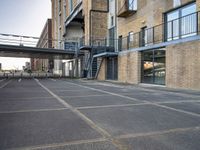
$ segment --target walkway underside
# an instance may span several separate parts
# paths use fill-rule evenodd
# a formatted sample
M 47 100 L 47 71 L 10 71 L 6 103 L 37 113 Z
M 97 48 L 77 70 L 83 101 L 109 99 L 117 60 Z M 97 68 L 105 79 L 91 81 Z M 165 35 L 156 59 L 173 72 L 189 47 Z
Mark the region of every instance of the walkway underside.
M 130 86 L 93 81 L 62 79 L 8 79 L 6 80 L 0 80 L 0 149 L 23 149 L 46 150 L 134 150 L 197 150 L 200 146 L 200 95 L 199 91 L 174 90 L 161 87 Z
M 5 57 L 18 57 L 35 58 L 47 58 L 64 59 L 70 59 L 74 57 L 75 53 L 75 51 L 65 50 L 49 48 L 42 48 L 30 47 L 22 46 L 4 45 L 0 45 L 0 56 Z M 81 56 L 84 53 L 80 53 Z

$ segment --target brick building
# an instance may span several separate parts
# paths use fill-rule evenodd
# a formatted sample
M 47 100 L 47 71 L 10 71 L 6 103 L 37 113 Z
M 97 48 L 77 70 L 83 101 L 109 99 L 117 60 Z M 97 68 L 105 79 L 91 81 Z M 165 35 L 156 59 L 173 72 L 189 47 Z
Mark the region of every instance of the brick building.
M 80 48 L 80 43 L 84 43 L 84 45 L 91 45 L 92 39 L 101 38 L 105 38 L 107 35 L 107 21 L 108 5 L 107 0 L 56 0 L 52 0 L 52 11 L 53 39 L 56 39 L 53 43 L 53 47 L 58 48 L 69 50 L 76 50 L 79 45 Z M 72 70 L 70 69 L 70 72 L 73 71 L 76 75 L 78 71 L 80 76 L 82 68 L 84 68 L 84 63 L 82 58 L 78 60 L 69 60 L 69 68 L 75 68 L 76 67 L 70 67 L 71 65 L 76 66 L 77 69 Z M 63 64 L 61 60 L 56 60 L 55 65 L 55 73 L 60 75 L 63 70 Z
M 36 47 L 41 48 L 52 48 L 52 19 L 47 19 L 46 23 L 41 34 L 37 44 Z M 52 71 L 54 66 L 52 65 L 54 64 L 53 60 L 49 58 L 50 59 L 42 59 L 36 58 L 32 58 L 31 61 L 31 67 L 32 71 Z
M 143 83 L 165 85 L 168 87 L 179 88 L 200 89 L 200 77 L 199 73 L 200 67 L 199 63 L 200 61 L 200 38 L 199 34 L 200 28 L 200 0 L 154 0 L 152 1 L 146 0 L 71 0 L 67 1 L 63 0 L 52 0 L 53 20 L 53 35 L 59 42 L 53 43 L 55 47 L 61 47 L 69 50 L 74 48 L 77 43 L 80 49 L 86 53 L 84 60 L 88 60 L 89 64 L 81 60 L 82 68 L 87 77 L 96 78 L 100 80 L 117 80 L 120 82 L 135 84 Z
M 200 78 L 199 73 L 200 65 L 197 63 L 200 62 L 199 31 L 199 23 L 200 15 L 198 11 L 200 10 L 200 1 L 188 0 L 156 0 L 152 1 L 144 0 L 134 0 L 126 9 L 122 5 L 118 6 L 118 10 L 122 8 L 118 13 L 118 35 L 120 50 L 118 57 L 118 79 L 120 82 L 124 82 L 136 84 L 142 83 L 159 84 L 166 85 L 167 87 L 180 88 L 200 89 Z M 136 5 L 138 6 L 132 6 L 131 4 Z

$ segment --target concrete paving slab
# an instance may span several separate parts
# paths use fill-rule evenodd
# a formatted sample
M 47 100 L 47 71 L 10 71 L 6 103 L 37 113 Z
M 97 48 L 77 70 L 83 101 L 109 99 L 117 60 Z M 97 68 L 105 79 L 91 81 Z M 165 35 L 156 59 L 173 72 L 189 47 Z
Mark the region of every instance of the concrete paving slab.
M 115 146 L 108 142 L 95 142 L 93 143 L 88 143 L 73 145 L 63 146 L 52 148 L 48 148 L 36 149 L 39 150 L 118 150 Z
M 140 90 L 141 89 L 133 88 L 121 88 L 117 87 L 107 86 L 98 85 L 96 86 L 89 86 L 93 88 L 99 89 L 110 92 L 117 93 L 132 94 L 134 94 L 140 92 L 141 94 L 145 94 L 152 93 L 152 91 L 146 91 L 148 90 L 144 91 Z
M 177 109 L 181 109 L 182 110 L 191 112 L 195 113 L 200 114 L 200 102 L 194 102 L 192 103 L 173 103 L 161 104 L 163 105 Z
M 11 88 L 13 89 L 9 88 L 10 89 L 6 88 L 4 90 L 4 88 L 0 90 L 0 94 L 3 93 L 30 93 L 30 92 L 34 93 L 41 92 L 46 92 L 41 88 L 30 88 L 22 87 L 24 88 L 21 87 L 19 88 Z
M 54 143 L 59 143 L 75 141 L 80 140 L 85 140 L 97 138 L 101 137 L 98 133 L 72 112 L 68 110 L 63 110 L 59 111 L 37 112 L 20 113 L 6 114 L 0 114 L 0 120 L 1 124 L 0 129 L 0 149 L 4 149 L 15 148 L 35 146 L 40 145 L 44 145 Z
M 38 92 L 13 92 L 13 93 L 8 91 L 6 92 L 0 92 L 0 99 L 5 99 L 9 98 L 7 99 L 12 98 L 26 98 L 33 97 L 31 98 L 38 97 L 48 97 L 52 96 L 47 92 L 46 91 Z
M 20 100 L 18 101 L 23 100 L 21 101 L 26 100 L 26 101 L 30 100 L 32 101 L 33 100 L 39 100 L 37 101 L 48 99 L 54 98 L 51 96 L 43 96 L 39 97 L 41 96 L 37 96 L 35 97 L 16 97 L 6 98 L 0 97 L 0 101 L 3 101 L 1 102 L 6 101 L 11 101 Z
M 103 94 L 105 94 L 98 91 L 94 91 L 90 90 L 86 91 L 82 90 L 84 91 L 67 91 L 55 92 L 53 92 L 59 96 L 66 96 L 64 97 L 69 96 L 81 96 L 92 95 Z
M 200 96 L 200 94 L 199 90 L 195 90 L 185 89 L 172 88 L 162 87 L 156 86 L 158 87 L 154 86 L 149 86 L 147 87 L 143 86 L 145 87 L 141 86 L 144 87 L 142 88 L 149 89 L 162 92 L 169 92 L 183 94 L 193 95 L 194 97 L 194 95 L 199 96 Z
M 151 102 L 157 102 L 172 101 L 178 101 L 189 100 L 187 101 L 194 100 L 199 100 L 199 97 L 193 96 L 183 96 L 174 94 L 170 94 L 156 93 L 143 93 L 137 92 L 139 93 L 129 94 L 124 93 L 126 94 L 120 93 L 120 94 L 130 97 L 140 100 L 143 100 Z
M 125 139 L 121 140 L 128 148 L 128 150 L 198 150 L 200 146 L 200 130 L 190 130 L 192 131 L 181 132 L 177 132 L 159 135 L 145 136 L 138 137 L 134 138 Z
M 114 105 L 131 104 L 138 104 L 139 102 L 132 100 L 116 96 L 110 95 L 105 95 L 101 96 L 97 96 L 83 97 L 67 97 L 62 99 L 64 100 L 71 105 L 75 107 L 79 107 L 94 106 L 99 106 Z
M 63 108 L 65 107 L 56 100 L 52 98 L 48 98 L 50 99 L 37 100 L 37 99 L 24 100 L 26 99 L 21 100 L 21 99 L 9 101 L 7 100 L 3 100 L 5 101 L 0 100 L 0 113 L 6 111 L 15 111 L 28 110 L 45 109 L 50 109 Z
M 54 91 L 58 91 L 67 90 L 65 91 L 69 90 L 73 90 L 72 89 L 75 91 L 83 90 L 82 89 L 82 88 L 75 86 L 77 87 L 69 87 L 67 86 L 63 87 L 65 86 L 61 86 L 57 85 L 59 86 L 47 86 L 50 90 Z M 44 85 L 46 86 L 45 83 Z
M 22 88 L 26 87 L 29 88 L 33 88 L 38 87 L 36 82 L 32 79 L 22 79 L 21 83 L 20 81 L 19 83 L 18 79 L 12 79 L 12 82 L 5 87 L 8 88 L 18 88 L 22 87 Z
M 84 110 L 79 110 L 92 120 L 99 126 L 107 131 L 112 135 L 116 136 L 126 134 L 146 133 L 149 132 L 159 131 L 177 128 L 182 128 L 199 126 L 200 124 L 200 118 L 190 115 L 174 111 L 159 107 L 151 105 L 142 105 L 138 106 L 121 107 L 115 108 L 99 108 Z

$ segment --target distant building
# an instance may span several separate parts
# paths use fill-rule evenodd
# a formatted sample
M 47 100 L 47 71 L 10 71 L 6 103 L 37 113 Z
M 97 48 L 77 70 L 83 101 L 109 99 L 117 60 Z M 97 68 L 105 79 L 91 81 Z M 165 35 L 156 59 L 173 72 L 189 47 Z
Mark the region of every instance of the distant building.
M 32 69 L 31 68 L 30 62 L 25 62 L 25 68 L 28 70 Z
M 48 19 L 46 23 L 40 36 L 40 38 L 38 42 L 36 47 L 41 48 L 52 48 L 52 20 L 50 19 Z M 44 59 L 32 58 L 31 61 L 31 69 L 34 71 L 52 71 L 54 66 L 53 65 L 53 60 L 48 59 Z

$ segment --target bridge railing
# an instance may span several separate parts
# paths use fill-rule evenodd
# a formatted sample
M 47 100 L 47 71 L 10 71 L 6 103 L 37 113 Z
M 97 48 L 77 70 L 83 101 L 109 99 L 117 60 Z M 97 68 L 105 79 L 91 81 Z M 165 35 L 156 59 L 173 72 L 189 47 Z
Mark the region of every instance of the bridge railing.
M 39 40 L 39 38 L 35 37 L 23 36 L 11 34 L 0 34 L 0 44 L 9 45 L 21 46 L 36 47 L 37 44 Z

